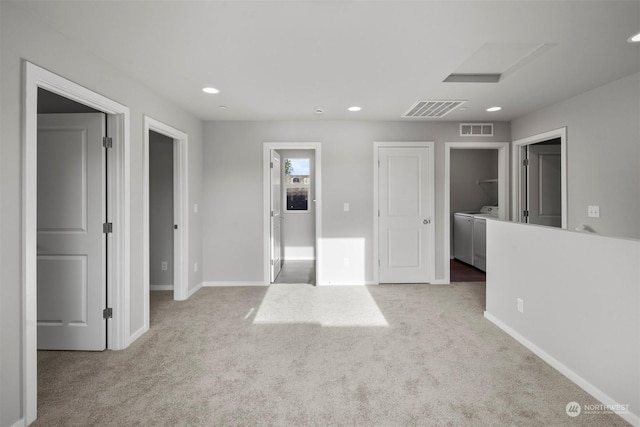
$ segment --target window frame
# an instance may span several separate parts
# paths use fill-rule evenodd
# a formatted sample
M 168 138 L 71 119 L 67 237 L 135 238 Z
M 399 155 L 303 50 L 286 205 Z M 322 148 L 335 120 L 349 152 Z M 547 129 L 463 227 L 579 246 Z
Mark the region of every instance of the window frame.
M 311 212 L 311 204 L 313 199 L 312 192 L 312 186 L 311 179 L 312 175 L 311 168 L 311 159 L 308 157 L 285 157 L 281 163 L 282 183 L 282 207 L 283 213 L 292 214 L 307 214 Z M 306 177 L 307 182 L 289 183 L 287 181 L 286 165 L 288 160 L 306 160 L 309 170 L 309 175 L 288 175 L 291 176 Z M 306 209 L 288 209 L 288 190 L 291 189 L 299 189 L 297 188 L 306 189 L 307 199 L 307 205 Z

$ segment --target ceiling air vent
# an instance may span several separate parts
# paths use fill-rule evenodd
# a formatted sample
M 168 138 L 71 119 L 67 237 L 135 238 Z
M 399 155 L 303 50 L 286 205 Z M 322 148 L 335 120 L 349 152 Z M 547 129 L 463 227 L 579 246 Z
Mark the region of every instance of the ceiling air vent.
M 418 101 L 403 114 L 402 117 L 413 118 L 441 118 L 465 103 L 467 101 L 445 100 L 428 100 L 426 101 Z
M 493 136 L 493 123 L 460 123 L 460 136 Z

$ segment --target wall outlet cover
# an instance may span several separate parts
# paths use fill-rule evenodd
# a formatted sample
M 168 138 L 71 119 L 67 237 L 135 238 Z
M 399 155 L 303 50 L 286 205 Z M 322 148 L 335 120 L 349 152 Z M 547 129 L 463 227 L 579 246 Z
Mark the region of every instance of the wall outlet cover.
M 518 312 L 523 313 L 524 311 L 524 302 L 521 298 L 517 298 L 517 308 Z

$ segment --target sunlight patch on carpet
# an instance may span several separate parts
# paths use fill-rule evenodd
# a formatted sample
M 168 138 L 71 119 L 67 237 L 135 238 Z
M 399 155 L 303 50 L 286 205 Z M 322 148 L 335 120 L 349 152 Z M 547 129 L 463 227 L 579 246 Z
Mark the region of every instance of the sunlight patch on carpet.
M 389 326 L 384 316 L 371 295 L 365 286 L 331 286 L 317 287 L 301 284 L 271 284 L 254 319 L 253 324 L 313 324 L 325 327 L 385 327 Z

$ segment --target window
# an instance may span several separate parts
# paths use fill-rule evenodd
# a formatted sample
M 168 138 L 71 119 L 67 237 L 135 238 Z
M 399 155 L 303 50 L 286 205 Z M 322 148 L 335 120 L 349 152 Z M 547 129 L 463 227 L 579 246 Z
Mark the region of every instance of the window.
M 291 212 L 294 211 L 301 211 L 305 212 L 309 211 L 310 179 L 310 161 L 308 158 L 302 159 L 286 158 L 283 163 L 284 171 L 284 179 L 285 211 Z

